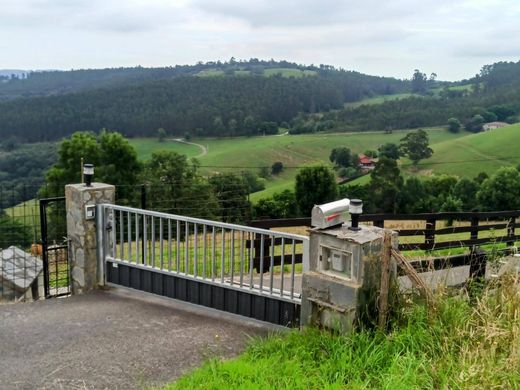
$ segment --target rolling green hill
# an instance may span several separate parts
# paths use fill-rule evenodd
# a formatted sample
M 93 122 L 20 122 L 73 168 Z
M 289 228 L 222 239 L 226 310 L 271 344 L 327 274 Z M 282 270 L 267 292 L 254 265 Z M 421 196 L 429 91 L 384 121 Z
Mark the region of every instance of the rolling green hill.
M 332 149 L 339 146 L 346 146 L 356 153 L 362 153 L 368 149 L 376 149 L 382 144 L 388 142 L 397 143 L 407 133 L 403 131 L 395 131 L 391 134 L 376 133 L 334 134 L 290 135 L 240 138 L 196 139 L 191 142 L 199 144 L 207 149 L 207 154 L 201 155 L 201 150 L 195 146 L 183 144 L 172 141 L 160 142 L 150 139 L 133 139 L 129 141 L 136 149 L 140 158 L 144 160 L 148 158 L 153 150 L 173 150 L 191 157 L 198 156 L 202 170 L 207 173 L 231 171 L 238 172 L 247 169 L 257 173 L 261 167 L 270 167 L 275 161 L 281 161 L 286 169 L 279 175 L 266 181 L 266 189 L 251 195 L 253 201 L 293 187 L 294 178 L 302 166 L 318 163 L 330 164 L 329 156 Z M 441 128 L 427 129 L 431 144 L 451 141 L 465 136 L 469 133 L 452 134 Z
M 474 134 L 454 140 L 444 141 L 433 146 L 434 152 L 433 156 L 429 159 L 419 164 L 421 170 L 431 169 L 434 173 L 445 173 L 454 174 L 459 176 L 474 177 L 480 172 L 492 173 L 502 166 L 520 165 L 520 152 L 518 146 L 518 141 L 520 134 L 520 124 L 515 124 L 499 129 L 491 130 L 486 132 Z

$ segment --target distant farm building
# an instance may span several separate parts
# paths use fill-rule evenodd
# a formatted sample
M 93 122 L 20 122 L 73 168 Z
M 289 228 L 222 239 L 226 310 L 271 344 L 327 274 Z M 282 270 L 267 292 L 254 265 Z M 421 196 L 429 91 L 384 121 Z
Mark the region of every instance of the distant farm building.
M 483 130 L 486 131 L 490 130 L 495 129 L 501 128 L 509 125 L 508 123 L 502 122 L 490 122 L 483 125 Z
M 375 164 L 377 160 L 371 157 L 369 157 L 363 154 L 359 154 L 359 167 L 363 170 L 371 170 L 375 168 Z

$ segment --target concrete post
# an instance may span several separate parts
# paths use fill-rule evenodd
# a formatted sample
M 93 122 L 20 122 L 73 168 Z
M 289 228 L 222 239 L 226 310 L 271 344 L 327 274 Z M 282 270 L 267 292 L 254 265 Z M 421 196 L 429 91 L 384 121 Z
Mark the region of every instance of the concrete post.
M 101 183 L 92 183 L 91 187 L 87 187 L 83 184 L 77 184 L 67 185 L 65 189 L 67 220 L 67 235 L 69 242 L 69 250 L 71 273 L 72 294 L 80 294 L 96 288 L 99 282 L 97 279 L 97 247 L 96 236 L 95 215 L 87 216 L 86 206 L 90 206 L 103 203 L 108 204 L 114 204 L 115 198 L 115 186 Z
M 380 293 L 381 271 L 381 262 L 383 247 L 384 229 L 372 226 L 362 226 L 360 231 L 352 231 L 345 227 L 339 226 L 335 228 L 323 229 L 311 229 L 310 234 L 310 246 L 309 271 L 303 273 L 302 288 L 301 326 L 318 326 L 348 332 L 359 322 L 370 321 L 377 324 L 378 305 L 377 301 Z M 392 246 L 397 248 L 397 233 L 392 232 Z M 389 266 L 391 271 L 395 276 L 396 268 L 395 262 Z

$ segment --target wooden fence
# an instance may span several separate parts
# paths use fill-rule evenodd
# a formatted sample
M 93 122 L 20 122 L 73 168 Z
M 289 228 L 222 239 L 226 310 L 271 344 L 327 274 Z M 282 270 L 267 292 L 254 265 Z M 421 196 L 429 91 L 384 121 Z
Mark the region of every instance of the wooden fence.
M 398 232 L 400 238 L 399 251 L 424 251 L 432 254 L 427 260 L 415 259 L 409 259 L 413 266 L 419 273 L 428 270 L 437 270 L 466 265 L 470 265 L 470 275 L 474 277 L 483 276 L 485 272 L 485 264 L 488 254 L 481 246 L 496 244 L 506 244 L 498 251 L 505 251 L 520 239 L 520 235 L 515 231 L 520 228 L 520 210 L 513 211 L 481 212 L 455 212 L 408 214 L 365 214 L 360 216 L 360 222 L 367 223 L 380 227 L 390 228 Z M 292 227 L 311 226 L 311 218 L 291 218 L 293 219 L 259 220 L 251 221 L 250 226 L 267 229 Z M 465 253 L 453 255 L 433 255 L 433 251 L 454 249 L 465 248 Z M 260 250 L 257 243 L 255 243 L 255 252 Z

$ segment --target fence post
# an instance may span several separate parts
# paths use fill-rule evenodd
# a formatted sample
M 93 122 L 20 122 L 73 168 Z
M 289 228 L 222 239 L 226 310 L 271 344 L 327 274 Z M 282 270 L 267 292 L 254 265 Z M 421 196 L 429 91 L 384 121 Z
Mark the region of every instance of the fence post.
M 471 225 L 470 240 L 477 240 L 479 231 L 478 229 L 479 225 L 479 218 L 478 216 L 475 216 L 471 217 Z
M 516 219 L 514 216 L 510 218 L 508 225 L 507 231 L 507 235 L 509 238 L 508 242 L 507 243 L 508 246 L 514 246 L 515 242 L 514 235 L 515 237 Z
M 427 250 L 431 250 L 434 249 L 435 243 L 435 239 L 436 219 L 434 218 L 429 218 L 426 220 L 425 239 L 425 243 L 427 247 Z
M 485 277 L 486 266 L 487 258 L 487 252 L 477 246 L 473 246 L 471 250 L 470 257 L 470 269 L 469 273 L 470 279 L 482 278 Z
M 67 185 L 65 189 L 67 220 L 67 237 L 69 241 L 69 245 L 72 294 L 80 294 L 96 288 L 101 281 L 98 280 L 98 270 L 96 226 L 95 205 L 104 203 L 109 204 L 113 204 L 115 200 L 115 186 L 101 183 L 93 183 L 88 187 L 84 184 L 77 184 Z M 89 207 L 87 211 L 87 206 L 95 206 Z

